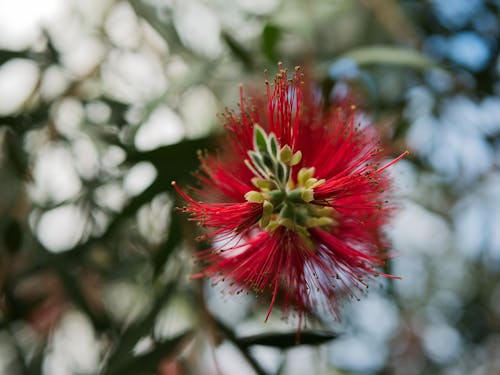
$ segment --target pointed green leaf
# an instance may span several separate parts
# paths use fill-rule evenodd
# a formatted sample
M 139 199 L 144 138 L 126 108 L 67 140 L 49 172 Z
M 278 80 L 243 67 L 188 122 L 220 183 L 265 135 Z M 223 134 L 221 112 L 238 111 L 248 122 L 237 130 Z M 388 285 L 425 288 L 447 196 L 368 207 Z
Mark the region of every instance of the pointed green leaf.
M 267 153 L 267 137 L 265 132 L 260 126 L 256 125 L 254 127 L 254 149 L 262 153 Z
M 239 343 L 245 346 L 259 345 L 266 346 L 270 346 L 283 349 L 300 345 L 319 345 L 335 339 L 338 335 L 331 332 L 319 332 L 310 331 L 306 332 L 303 332 L 299 334 L 295 332 L 285 333 L 270 333 L 244 337 L 238 339 Z
M 253 164 L 257 170 L 265 176 L 269 173 L 266 172 L 266 168 L 264 163 L 260 155 L 257 153 L 253 151 L 249 151 L 248 153 L 251 159 Z
M 287 176 L 286 170 L 289 168 L 285 167 L 282 163 L 279 163 L 277 169 L 277 175 L 278 181 L 279 181 L 284 184 L 288 181 L 285 180 L 286 174 Z
M 270 169 L 271 171 L 275 169 L 275 163 L 273 159 L 267 154 L 263 155 L 263 161 L 266 167 Z
M 279 156 L 279 160 L 280 160 L 285 163 L 289 163 L 291 160 L 293 156 L 293 152 L 290 146 L 289 145 L 285 145 L 285 146 L 281 148 Z
M 296 152 L 292 157 L 289 164 L 292 166 L 294 166 L 298 164 L 302 159 L 302 154 L 300 150 Z
M 129 2 L 136 14 L 144 19 L 169 45 L 175 47 L 176 49 L 184 46 L 178 34 L 176 29 L 171 21 L 172 15 L 162 11 L 161 17 L 156 7 L 149 3 L 141 0 L 129 0 Z
M 408 67 L 421 69 L 436 66 L 435 62 L 417 50 L 405 47 L 397 47 L 385 45 L 375 45 L 373 46 L 361 47 L 349 51 L 339 57 L 337 61 L 343 59 L 351 59 L 360 65 L 367 65 L 380 64 L 406 66 Z
M 279 155 L 279 145 L 275 135 L 272 133 L 271 133 L 268 139 L 269 143 L 269 153 L 270 153 L 272 157 L 277 159 Z
M 276 47 L 281 37 L 282 33 L 281 29 L 274 25 L 269 24 L 264 27 L 262 34 L 261 45 L 262 53 L 271 61 L 275 63 L 276 61 Z

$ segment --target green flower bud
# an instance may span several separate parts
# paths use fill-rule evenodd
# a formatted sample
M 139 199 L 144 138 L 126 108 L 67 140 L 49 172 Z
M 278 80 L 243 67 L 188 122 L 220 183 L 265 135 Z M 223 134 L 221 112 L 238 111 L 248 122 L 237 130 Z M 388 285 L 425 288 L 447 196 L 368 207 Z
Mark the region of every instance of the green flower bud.
M 305 185 L 307 181 L 308 180 L 313 177 L 315 170 L 314 166 L 310 168 L 304 168 L 300 169 L 297 175 L 298 185 L 301 186 L 305 186 Z
M 283 146 L 280 151 L 279 157 L 281 161 L 288 164 L 291 160 L 293 156 L 293 152 L 290 146 L 288 145 Z
M 277 229 L 280 225 L 279 221 L 273 220 L 264 228 L 268 231 L 272 232 Z
M 265 199 L 262 193 L 255 191 L 249 191 L 244 196 L 247 201 L 251 203 L 263 203 Z
M 270 223 L 272 214 L 274 209 L 273 205 L 268 201 L 264 201 L 263 206 L 263 211 L 260 223 L 261 227 L 265 228 L 269 223 Z
M 294 166 L 300 163 L 300 162 L 302 158 L 302 154 L 300 150 L 293 155 L 289 163 L 290 166 Z
M 264 189 L 271 190 L 276 189 L 276 185 L 273 181 L 264 179 L 260 179 L 260 178 L 255 177 L 251 179 L 252 184 L 256 187 L 260 189 Z
M 301 194 L 301 197 L 304 202 L 308 203 L 314 200 L 314 193 L 312 189 L 304 189 Z

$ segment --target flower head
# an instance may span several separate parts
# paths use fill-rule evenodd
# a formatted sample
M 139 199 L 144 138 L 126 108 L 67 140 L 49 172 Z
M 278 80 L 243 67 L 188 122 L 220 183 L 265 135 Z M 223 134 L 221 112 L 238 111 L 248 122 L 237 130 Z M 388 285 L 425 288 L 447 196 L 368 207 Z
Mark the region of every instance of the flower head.
M 292 77 L 281 67 L 272 84 L 266 81 L 267 98 L 256 97 L 246 102 L 241 94 L 239 113 L 228 111 L 223 118 L 230 137 L 224 150 L 216 155 L 201 155 L 201 172 L 196 175 L 202 188 L 192 190 L 199 200 L 194 199 L 175 186 L 188 203 L 183 209 L 208 232 L 204 237 L 212 241 L 212 247 L 195 255 L 205 267 L 200 275 L 212 278 L 215 282 L 224 281 L 224 288 L 228 293 L 255 292 L 271 299 L 267 319 L 275 303 L 279 303 L 285 315 L 294 312 L 301 316 L 322 307 L 333 314 L 337 314 L 338 298 L 346 293 L 351 296 L 367 286 L 366 280 L 373 276 L 394 277 L 378 271 L 387 257 L 387 245 L 381 230 L 392 210 L 387 200 L 391 182 L 385 170 L 404 155 L 383 166 L 381 150 L 374 127 L 362 128 L 356 124 L 357 108 L 346 103 L 324 110 L 322 105 L 314 100 L 304 84 L 301 69 L 297 67 Z

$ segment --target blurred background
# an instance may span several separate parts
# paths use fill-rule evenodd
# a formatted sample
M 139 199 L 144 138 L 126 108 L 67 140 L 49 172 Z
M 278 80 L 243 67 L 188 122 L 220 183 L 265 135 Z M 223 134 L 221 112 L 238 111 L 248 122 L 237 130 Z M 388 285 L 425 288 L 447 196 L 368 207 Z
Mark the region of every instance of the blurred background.
M 500 374 L 500 1 L 494 0 L 145 0 L 0 0 L 0 374 L 261 374 Z M 221 128 L 217 116 L 226 106 L 235 108 L 240 83 L 251 83 L 263 91 L 264 71 L 276 72 L 278 60 L 290 67 L 305 63 L 325 98 L 351 90 L 361 97 L 369 117 L 381 130 L 389 156 L 410 149 L 411 155 L 392 168 L 401 207 L 388 230 L 398 256 L 389 264 L 390 272 L 404 277 L 403 281 L 378 281 L 359 302 L 345 302 L 341 322 L 318 316 L 303 336 L 303 345 L 295 346 L 295 324 L 282 321 L 277 309 L 267 324 L 262 323 L 266 308 L 249 297 L 226 298 L 208 282 L 187 280 L 193 269 L 191 254 L 197 247 L 194 228 L 173 209 L 177 203 L 169 182 L 188 183 L 197 164 L 196 149 L 212 148 Z

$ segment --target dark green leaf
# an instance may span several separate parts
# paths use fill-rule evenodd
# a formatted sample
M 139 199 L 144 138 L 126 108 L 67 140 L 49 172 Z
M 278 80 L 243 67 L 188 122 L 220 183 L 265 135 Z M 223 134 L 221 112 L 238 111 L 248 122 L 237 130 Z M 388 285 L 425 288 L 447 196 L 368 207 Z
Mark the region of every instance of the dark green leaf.
M 20 58 L 20 59 L 24 58 L 28 58 L 30 53 L 28 50 L 24 50 L 18 51 L 10 50 L 0 49 L 0 65 L 12 59 L 16 58 Z
M 272 158 L 267 154 L 266 153 L 263 157 L 263 161 L 266 167 L 267 167 L 271 170 L 275 169 L 274 168 L 274 162 Z
M 199 164 L 199 160 L 197 154 L 197 150 L 208 148 L 214 139 L 211 137 L 198 138 L 200 139 L 182 141 L 173 145 L 163 146 L 150 151 L 142 152 L 128 149 L 126 162 L 133 163 L 143 161 L 149 161 L 157 168 L 159 176 L 164 180 L 165 186 L 170 186 L 171 180 L 182 180 L 189 176 L 192 171 L 197 168 Z
M 173 43 L 176 46 L 181 46 L 182 44 L 178 35 L 172 23 L 164 19 L 166 17 L 160 18 L 158 10 L 153 6 L 146 3 L 140 0 L 129 0 L 130 4 L 138 16 L 142 17 L 145 20 L 150 24 L 152 28 L 156 30 L 167 42 L 170 47 Z
M 10 254 L 14 254 L 18 252 L 22 244 L 23 235 L 23 231 L 20 224 L 16 219 L 12 218 L 8 218 L 7 222 L 4 229 L 3 239 L 5 246 L 7 250 Z
M 278 159 L 279 151 L 278 143 L 275 135 L 273 134 L 272 133 L 269 137 L 270 154 L 276 159 Z
M 285 167 L 286 174 L 285 175 L 284 180 L 283 180 L 285 184 L 289 181 L 291 173 L 291 168 L 287 167 Z
M 254 128 L 254 149 L 259 151 L 264 154 L 267 153 L 267 137 L 265 132 L 261 127 L 256 125 Z
M 252 161 L 254 166 L 256 167 L 258 171 L 264 175 L 266 175 L 267 174 L 265 165 L 261 157 L 258 153 L 251 151 L 248 152 L 248 153 Z
M 261 43 L 261 48 L 264 55 L 271 61 L 274 63 L 277 61 L 276 47 L 281 37 L 282 33 L 281 29 L 274 25 L 269 24 L 264 27 L 262 34 Z
M 49 111 L 51 107 L 48 105 L 43 105 L 45 106 L 40 106 L 31 112 L 25 111 L 21 113 L 12 114 L 7 116 L 0 116 L 0 125 L 6 125 L 10 126 L 13 131 L 17 133 L 23 133 L 28 130 L 44 125 L 48 121 L 49 115 Z
M 277 175 L 278 181 L 285 183 L 288 181 L 286 179 L 285 181 L 286 173 L 286 169 L 282 163 L 279 163 L 277 169 Z
M 299 345 L 319 345 L 334 339 L 339 335 L 329 332 L 315 332 L 309 331 L 300 333 L 295 332 L 287 333 L 269 333 L 245 337 L 243 338 L 238 338 L 238 341 L 244 346 L 258 345 L 275 347 L 283 349 Z
M 27 155 L 24 151 L 22 144 L 22 140 L 20 136 L 10 128 L 6 128 L 5 135 L 5 143 L 9 159 L 19 177 L 25 177 L 28 165 L 28 159 Z

